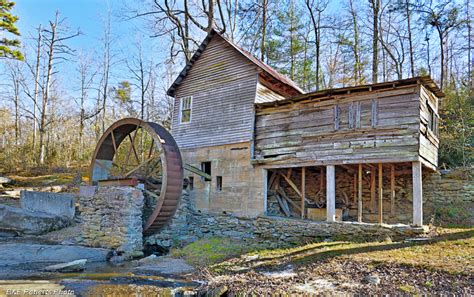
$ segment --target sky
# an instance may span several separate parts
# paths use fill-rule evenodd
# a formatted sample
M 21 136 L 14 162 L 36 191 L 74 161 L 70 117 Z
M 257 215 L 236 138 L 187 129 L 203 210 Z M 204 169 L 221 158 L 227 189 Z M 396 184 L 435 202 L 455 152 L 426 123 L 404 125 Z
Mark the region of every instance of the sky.
M 131 57 L 130 53 L 135 50 L 137 41 L 141 40 L 146 54 L 153 56 L 154 62 L 159 64 L 167 57 L 167 49 L 160 49 L 158 39 L 148 37 L 146 20 L 140 19 L 126 20 L 126 0 L 17 0 L 12 13 L 20 17 L 17 23 L 23 43 L 27 44 L 29 41 L 24 39 L 30 38 L 36 34 L 36 29 L 40 24 L 45 28 L 50 20 L 54 19 L 56 11 L 60 12 L 61 18 L 65 18 L 65 23 L 72 33 L 80 31 L 81 35 L 67 41 L 68 45 L 79 53 L 83 52 L 93 56 L 101 56 L 101 41 L 106 17 L 109 6 L 112 14 L 111 21 L 112 36 L 117 65 L 112 78 L 113 84 L 130 77 L 123 61 L 124 57 Z M 62 77 L 66 77 L 64 84 L 68 88 L 68 81 L 73 81 L 77 75 L 74 60 L 78 60 L 76 56 L 61 66 Z

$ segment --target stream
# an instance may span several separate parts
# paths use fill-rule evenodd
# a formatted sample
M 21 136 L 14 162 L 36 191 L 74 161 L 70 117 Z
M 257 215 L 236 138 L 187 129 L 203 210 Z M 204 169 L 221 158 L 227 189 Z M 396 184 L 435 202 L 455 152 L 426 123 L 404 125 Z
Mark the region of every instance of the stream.
M 185 277 L 152 274 L 129 262 L 119 266 L 106 263 L 90 263 L 84 272 L 76 273 L 55 273 L 39 271 L 37 267 L 25 265 L 13 267 L 7 267 L 0 270 L 0 296 L 26 296 L 30 295 L 57 296 L 146 296 L 185 296 L 195 295 L 195 288 L 200 284 Z

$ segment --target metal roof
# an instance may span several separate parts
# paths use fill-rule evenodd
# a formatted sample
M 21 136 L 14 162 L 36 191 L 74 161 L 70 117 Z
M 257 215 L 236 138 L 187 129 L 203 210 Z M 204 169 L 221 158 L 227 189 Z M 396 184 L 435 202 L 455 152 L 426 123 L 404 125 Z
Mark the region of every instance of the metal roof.
M 298 101 L 322 98 L 345 94 L 351 94 L 355 93 L 388 89 L 411 85 L 420 84 L 424 86 L 439 98 L 446 96 L 432 79 L 430 76 L 420 76 L 417 77 L 393 81 L 371 84 L 356 86 L 337 88 L 322 90 L 308 93 L 288 98 L 283 100 L 270 102 L 259 103 L 255 104 L 259 107 L 284 105 L 293 103 Z
M 294 94 L 304 94 L 304 91 L 293 81 L 284 75 L 280 73 L 268 65 L 256 58 L 250 53 L 220 34 L 216 30 L 212 29 L 208 34 L 190 60 L 183 69 L 180 73 L 176 79 L 167 91 L 167 95 L 174 96 L 177 87 L 180 85 L 190 69 L 195 62 L 201 55 L 206 48 L 212 38 L 216 36 L 219 36 L 256 66 L 275 79 L 279 82 L 295 90 Z

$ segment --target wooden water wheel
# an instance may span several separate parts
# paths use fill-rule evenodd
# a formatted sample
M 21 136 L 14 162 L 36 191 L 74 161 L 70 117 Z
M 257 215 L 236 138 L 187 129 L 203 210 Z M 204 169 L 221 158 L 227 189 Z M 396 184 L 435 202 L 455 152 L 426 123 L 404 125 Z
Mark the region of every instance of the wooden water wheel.
M 107 129 L 100 139 L 93 154 L 90 170 L 90 185 L 132 185 L 143 184 L 143 190 L 145 199 L 143 231 L 145 235 L 150 235 L 160 230 L 173 216 L 179 204 L 183 185 L 183 168 L 181 156 L 177 144 L 169 132 L 161 126 L 155 123 L 142 121 L 135 118 L 125 118 L 114 123 Z

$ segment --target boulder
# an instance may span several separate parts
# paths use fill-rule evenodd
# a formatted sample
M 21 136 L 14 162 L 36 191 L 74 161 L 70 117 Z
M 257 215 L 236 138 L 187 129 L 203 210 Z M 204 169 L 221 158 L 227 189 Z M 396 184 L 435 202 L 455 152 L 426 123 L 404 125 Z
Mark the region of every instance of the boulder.
M 11 182 L 12 180 L 10 178 L 6 177 L 0 176 L 0 186 L 4 184 L 12 183 Z
M 65 216 L 72 219 L 75 215 L 75 205 L 76 195 L 71 193 L 37 192 L 39 191 L 21 191 L 20 198 L 20 202 L 21 208 L 28 210 L 35 211 L 43 212 L 59 216 Z
M 80 259 L 85 259 L 89 262 L 106 262 L 107 258 L 110 253 L 110 250 L 106 249 L 77 246 L 52 245 L 20 243 L 7 243 L 3 244 L 0 244 L 0 267 L 5 266 L 27 264 L 29 265 L 41 263 L 63 263 L 73 261 Z
M 87 259 L 80 259 L 78 260 L 72 261 L 70 262 L 57 264 L 48 266 L 44 268 L 45 271 L 60 272 L 79 272 L 85 270 Z
M 15 207 L 4 205 L 0 205 L 0 230 L 5 231 L 14 232 L 19 234 L 38 235 L 55 230 L 61 229 L 71 224 L 71 219 L 64 216 L 58 216 L 46 213 L 31 211 Z

